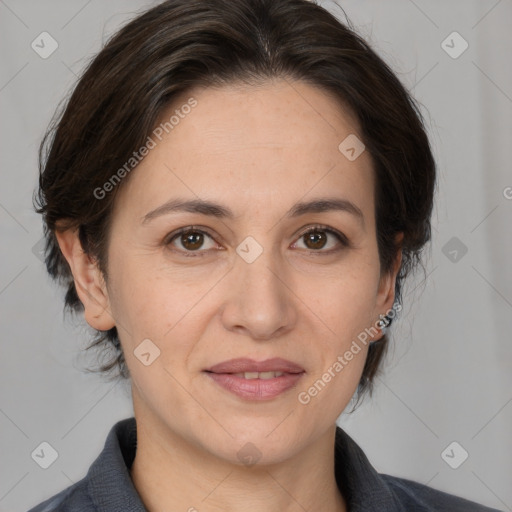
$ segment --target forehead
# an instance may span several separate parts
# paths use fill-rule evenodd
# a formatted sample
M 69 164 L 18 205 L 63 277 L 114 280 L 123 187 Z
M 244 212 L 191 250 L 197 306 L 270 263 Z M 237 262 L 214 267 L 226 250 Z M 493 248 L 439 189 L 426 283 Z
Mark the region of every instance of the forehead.
M 139 213 L 175 196 L 208 199 L 225 200 L 237 214 L 254 207 L 253 213 L 262 208 L 277 207 L 288 208 L 290 203 L 315 195 L 337 194 L 356 202 L 370 214 L 373 207 L 373 170 L 369 154 L 365 150 L 355 161 L 350 161 L 339 149 L 340 143 L 350 136 L 362 138 L 356 117 L 337 98 L 314 86 L 301 82 L 280 80 L 256 86 L 236 85 L 191 89 L 174 100 L 172 106 L 163 112 L 151 136 L 155 143 L 153 147 L 133 172 L 117 201 L 137 203 L 136 211 Z

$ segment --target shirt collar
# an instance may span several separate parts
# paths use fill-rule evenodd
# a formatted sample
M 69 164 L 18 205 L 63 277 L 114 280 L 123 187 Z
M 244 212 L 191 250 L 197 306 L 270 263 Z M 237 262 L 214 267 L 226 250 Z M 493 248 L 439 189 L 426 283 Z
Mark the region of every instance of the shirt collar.
M 350 512 L 407 512 L 396 498 L 392 490 L 379 473 L 375 470 L 362 450 L 357 444 L 341 427 L 337 426 L 336 430 L 335 451 L 335 475 L 338 486 L 346 498 Z
M 147 512 L 134 486 L 129 472 L 135 457 L 137 442 L 136 419 L 132 417 L 117 422 L 111 429 L 107 437 L 103 450 L 90 467 L 87 475 L 88 485 L 88 492 L 98 512 L 110 512 L 114 510 L 122 510 L 126 512 Z
M 135 457 L 137 443 L 136 420 L 132 417 L 117 422 L 111 429 L 107 437 L 103 450 L 91 466 L 87 474 L 88 492 L 98 512 L 109 512 L 113 510 L 122 510 L 128 512 L 147 512 L 134 486 L 130 476 L 130 470 Z M 337 426 L 335 445 L 335 475 L 338 486 L 346 499 L 350 512 L 368 512 L 377 510 L 381 512 L 406 512 L 396 499 L 392 491 L 382 477 L 372 466 L 362 450 L 355 442 L 341 427 Z

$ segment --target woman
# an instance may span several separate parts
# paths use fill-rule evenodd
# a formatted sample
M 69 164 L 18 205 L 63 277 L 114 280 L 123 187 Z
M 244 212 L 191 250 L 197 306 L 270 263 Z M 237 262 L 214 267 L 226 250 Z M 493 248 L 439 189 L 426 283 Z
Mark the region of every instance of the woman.
M 49 273 L 67 286 L 66 306 L 82 313 L 97 335 L 91 347 L 115 346 L 116 359 L 100 368 L 130 379 L 135 416 L 115 424 L 103 449 L 84 479 L 31 510 L 60 510 L 321 511 L 492 510 L 408 480 L 377 473 L 354 441 L 335 422 L 356 391 L 359 399 L 370 390 L 388 343 L 385 331 L 400 309 L 402 280 L 420 263 L 420 253 L 430 238 L 430 223 L 435 185 L 435 163 L 417 106 L 388 67 L 360 38 L 321 7 L 304 0 L 220 0 L 215 2 L 171 0 L 152 8 L 119 31 L 88 66 L 60 118 L 42 143 L 38 210 L 44 217 L 47 240 L 46 260 Z

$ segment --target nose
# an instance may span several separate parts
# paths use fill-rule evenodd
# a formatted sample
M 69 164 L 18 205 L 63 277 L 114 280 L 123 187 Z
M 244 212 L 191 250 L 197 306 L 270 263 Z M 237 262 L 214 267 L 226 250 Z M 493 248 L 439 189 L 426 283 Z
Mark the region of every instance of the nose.
M 224 327 L 228 330 L 243 334 L 258 340 L 268 340 L 282 335 L 292 329 L 297 319 L 296 300 L 291 283 L 287 282 L 287 275 L 283 264 L 278 266 L 270 252 L 264 251 L 254 262 L 248 263 L 238 256 L 230 275 L 229 290 L 222 313 L 222 320 Z

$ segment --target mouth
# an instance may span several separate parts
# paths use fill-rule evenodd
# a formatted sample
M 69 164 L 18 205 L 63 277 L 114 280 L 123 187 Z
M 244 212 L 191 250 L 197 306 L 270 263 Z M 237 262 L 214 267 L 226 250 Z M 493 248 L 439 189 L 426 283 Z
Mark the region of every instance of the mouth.
M 245 358 L 240 358 L 220 363 L 204 371 L 214 382 L 224 389 L 246 400 L 269 400 L 296 386 L 305 371 L 300 365 L 280 358 L 269 359 L 259 362 Z

